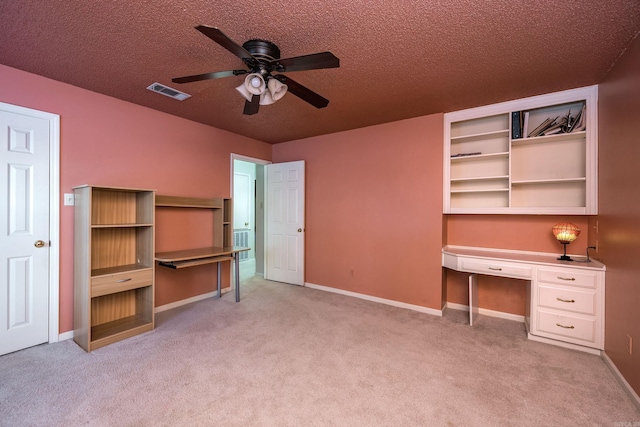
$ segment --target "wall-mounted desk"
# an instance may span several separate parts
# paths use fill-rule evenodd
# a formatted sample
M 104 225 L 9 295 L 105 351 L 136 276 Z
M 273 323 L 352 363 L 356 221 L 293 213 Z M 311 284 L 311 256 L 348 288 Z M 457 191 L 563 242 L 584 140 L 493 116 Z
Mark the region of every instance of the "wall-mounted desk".
M 154 258 L 161 266 L 174 269 L 178 269 L 213 263 L 217 263 L 217 293 L 218 299 L 221 295 L 221 268 L 220 263 L 224 261 L 234 261 L 235 271 L 235 294 L 236 302 L 240 301 L 239 270 L 239 264 L 238 253 L 250 250 L 250 248 L 236 247 L 210 247 L 206 248 L 202 248 L 156 253 Z
M 560 261 L 557 254 L 549 254 L 454 246 L 445 246 L 442 251 L 442 263 L 443 267 L 462 272 L 471 273 L 469 277 L 469 309 L 471 326 L 476 320 L 478 311 L 477 288 L 477 274 L 513 278 L 525 280 L 528 294 L 525 321 L 529 338 L 535 340 L 595 353 L 604 349 L 605 265 L 595 260 L 587 262 L 573 261 Z
M 236 302 L 240 301 L 239 272 L 239 264 L 238 253 L 251 249 L 232 246 L 232 200 L 228 198 L 203 198 L 155 195 L 155 207 L 198 209 L 204 209 L 213 211 L 213 245 L 210 247 L 155 253 L 155 259 L 160 266 L 177 269 L 212 263 L 217 263 L 217 296 L 221 297 L 221 268 L 220 263 L 226 261 L 234 261 L 235 269 L 235 286 Z

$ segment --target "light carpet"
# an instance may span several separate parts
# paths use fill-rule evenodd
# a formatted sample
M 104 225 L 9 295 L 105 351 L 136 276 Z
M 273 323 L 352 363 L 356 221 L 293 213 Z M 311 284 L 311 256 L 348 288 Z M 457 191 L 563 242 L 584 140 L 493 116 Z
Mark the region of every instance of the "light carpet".
M 470 328 L 463 312 L 450 310 L 439 317 L 336 294 L 253 278 L 242 282 L 242 301 L 236 304 L 231 293 L 157 314 L 155 330 L 86 354 L 72 340 L 39 346 L 0 357 L 0 426 L 470 426 L 609 426 L 640 425 L 640 415 L 601 358 L 593 355 L 527 340 L 522 323 L 481 316 L 478 324 Z

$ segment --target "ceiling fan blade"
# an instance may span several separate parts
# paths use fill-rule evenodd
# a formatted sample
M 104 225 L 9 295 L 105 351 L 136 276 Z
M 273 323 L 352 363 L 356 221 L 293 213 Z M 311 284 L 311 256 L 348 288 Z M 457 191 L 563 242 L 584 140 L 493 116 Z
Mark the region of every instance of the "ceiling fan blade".
M 195 28 L 202 33 L 229 51 L 238 57 L 243 60 L 253 60 L 253 57 L 245 48 L 238 44 L 217 28 L 203 25 L 197 25 Z
M 280 81 L 288 86 L 287 92 L 289 92 L 312 105 L 317 108 L 323 108 L 327 106 L 329 102 L 327 99 L 296 82 L 287 76 L 281 75 L 272 76 Z
M 283 66 L 285 72 L 318 69 L 333 68 L 337 68 L 341 65 L 338 58 L 330 52 L 323 52 L 300 56 L 282 59 L 271 61 L 275 63 L 276 62 Z
M 222 78 L 226 77 L 235 76 L 248 73 L 248 70 L 230 70 L 228 71 L 222 71 L 202 74 L 182 77 L 172 79 L 172 82 L 177 83 L 186 83 L 205 80 L 212 79 Z
M 260 96 L 258 95 L 253 95 L 251 101 L 246 100 L 245 103 L 243 114 L 248 115 L 252 115 L 258 113 L 258 112 L 260 105 Z

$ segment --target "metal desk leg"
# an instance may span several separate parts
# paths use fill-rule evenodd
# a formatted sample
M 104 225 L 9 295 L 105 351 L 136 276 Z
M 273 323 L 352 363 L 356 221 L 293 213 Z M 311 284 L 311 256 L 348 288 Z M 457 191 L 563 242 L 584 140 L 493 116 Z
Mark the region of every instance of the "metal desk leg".
M 240 302 L 240 289 L 239 268 L 239 262 L 238 253 L 236 252 L 233 257 L 234 257 L 235 269 L 235 292 L 236 302 Z
M 221 263 L 217 261 L 217 298 L 221 298 Z

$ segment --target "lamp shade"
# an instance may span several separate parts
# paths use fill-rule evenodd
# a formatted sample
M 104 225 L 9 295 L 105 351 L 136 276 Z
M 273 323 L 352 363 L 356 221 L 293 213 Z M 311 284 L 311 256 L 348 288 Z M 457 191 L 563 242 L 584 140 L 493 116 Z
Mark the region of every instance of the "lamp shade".
M 252 100 L 253 95 L 260 95 L 264 93 L 266 89 L 266 84 L 264 78 L 260 74 L 256 73 L 248 74 L 242 85 L 241 85 L 236 88 L 248 101 Z
M 261 94 L 260 105 L 269 105 L 280 99 L 285 95 L 288 88 L 285 84 L 274 78 L 268 79 L 267 90 Z
M 559 242 L 567 244 L 575 241 L 580 233 L 580 229 L 575 225 L 571 223 L 560 223 L 552 226 L 552 231 L 555 237 Z

